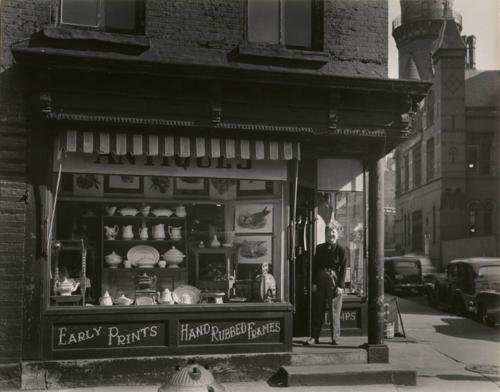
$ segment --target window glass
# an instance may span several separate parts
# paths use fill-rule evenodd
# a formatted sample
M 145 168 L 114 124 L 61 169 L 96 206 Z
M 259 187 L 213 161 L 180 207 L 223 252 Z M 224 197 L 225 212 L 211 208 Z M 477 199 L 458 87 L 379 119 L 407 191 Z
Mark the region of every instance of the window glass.
M 280 13 L 280 0 L 248 0 L 248 39 L 250 42 L 279 43 Z
M 98 26 L 98 20 L 99 0 L 62 0 L 61 18 L 63 23 L 79 25 L 94 26 Z
M 475 145 L 469 145 L 466 150 L 466 154 L 467 154 L 466 158 L 467 170 L 470 173 L 476 173 L 478 170 L 478 165 L 479 153 L 478 155 L 479 146 Z
M 311 39 L 312 28 L 311 23 L 311 0 L 286 0 L 285 4 L 285 43 L 287 46 L 304 47 L 311 47 L 312 42 Z
M 286 299 L 284 293 L 280 292 L 282 247 L 282 182 L 277 181 L 182 177 L 184 178 L 85 174 L 64 174 L 56 211 L 53 254 L 51 258 L 49 302 L 51 306 L 102 306 L 157 305 L 169 299 L 172 293 L 180 296 L 173 299 L 180 304 L 195 302 L 233 303 L 238 302 L 278 302 Z
M 325 226 L 333 220 L 335 220 L 341 224 L 338 242 L 349 250 L 348 271 L 346 274 L 346 288 L 353 292 L 361 294 L 365 293 L 365 273 L 363 261 L 364 243 L 364 193 L 360 191 L 332 191 L 328 192 L 318 192 L 317 196 L 318 204 L 318 212 L 316 226 L 316 245 L 325 242 Z
M 105 21 L 106 31 L 115 32 L 127 32 L 134 31 L 136 27 L 137 10 L 136 9 L 137 5 L 135 0 L 105 0 Z

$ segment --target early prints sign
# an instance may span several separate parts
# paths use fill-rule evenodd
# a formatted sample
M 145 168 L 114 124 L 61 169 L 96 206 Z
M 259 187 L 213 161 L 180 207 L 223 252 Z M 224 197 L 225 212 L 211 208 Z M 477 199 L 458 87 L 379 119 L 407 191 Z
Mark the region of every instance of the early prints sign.
M 179 324 L 179 345 L 186 345 L 217 344 L 250 343 L 276 343 L 282 341 L 282 334 L 283 328 L 282 321 L 278 320 L 233 320 L 229 321 L 223 320 L 217 320 L 213 321 L 181 321 Z
M 53 328 L 52 340 L 54 349 L 106 348 L 144 346 L 158 346 L 165 345 L 165 328 L 163 324 L 115 324 L 73 325 L 54 325 Z

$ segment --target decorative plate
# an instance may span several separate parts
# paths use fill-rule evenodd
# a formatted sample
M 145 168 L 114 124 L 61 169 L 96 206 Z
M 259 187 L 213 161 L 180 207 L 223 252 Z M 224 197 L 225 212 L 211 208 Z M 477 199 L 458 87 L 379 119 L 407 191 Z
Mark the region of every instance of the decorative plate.
M 199 302 L 200 296 L 201 291 L 197 288 L 193 286 L 187 285 L 183 285 L 176 288 L 173 292 L 173 298 L 176 303 L 185 304 L 195 304 Z
M 144 258 L 132 263 L 133 266 L 141 268 L 152 268 L 156 266 L 157 264 L 157 262 L 153 259 L 147 258 Z
M 127 253 L 127 258 L 131 263 L 133 265 L 137 265 L 141 264 L 141 266 L 148 264 L 153 264 L 153 265 L 157 263 L 160 257 L 159 252 L 154 247 L 146 245 L 138 245 L 131 248 Z M 152 261 L 149 263 L 142 259 L 148 259 Z

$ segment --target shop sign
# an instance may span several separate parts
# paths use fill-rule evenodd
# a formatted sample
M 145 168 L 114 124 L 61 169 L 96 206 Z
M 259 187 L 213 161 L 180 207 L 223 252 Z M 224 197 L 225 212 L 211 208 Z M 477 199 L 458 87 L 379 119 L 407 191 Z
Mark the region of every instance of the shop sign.
M 281 160 L 227 159 L 223 157 L 217 158 L 204 157 L 200 158 L 192 157 L 177 157 L 135 155 L 129 154 L 125 155 L 103 154 L 67 153 L 63 163 L 63 172 L 127 175 L 167 176 L 178 177 L 194 177 L 275 180 L 286 180 L 286 161 Z M 60 169 L 56 160 L 54 166 L 54 171 Z
M 266 343 L 275 343 L 282 342 L 283 330 L 283 322 L 279 320 L 212 320 L 208 321 L 181 321 L 179 324 L 179 345 L 226 344 L 233 344 L 238 343 L 243 344 Z
M 360 323 L 360 318 L 359 309 L 343 309 L 341 312 L 340 319 L 341 329 L 349 329 L 360 328 L 361 324 Z M 328 315 L 328 312 L 325 312 L 324 328 L 330 328 L 330 323 Z
M 74 325 L 53 325 L 53 331 L 52 335 L 53 349 L 61 349 L 66 350 L 71 349 L 94 348 L 108 348 L 146 346 L 160 346 L 165 345 L 165 328 L 163 324 L 141 323 L 133 324 L 96 324 Z

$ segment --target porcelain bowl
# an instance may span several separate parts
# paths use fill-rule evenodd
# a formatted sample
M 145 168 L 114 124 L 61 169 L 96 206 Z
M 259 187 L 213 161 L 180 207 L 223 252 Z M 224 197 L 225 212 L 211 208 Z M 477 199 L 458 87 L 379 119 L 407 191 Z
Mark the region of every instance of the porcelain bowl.
M 106 264 L 107 264 L 109 268 L 117 268 L 121 263 L 122 262 L 121 259 L 113 258 L 106 258 Z
M 165 208 L 156 208 L 151 211 L 152 214 L 158 217 L 170 217 L 173 213 L 173 211 L 169 209 Z
M 123 216 L 134 216 L 138 214 L 139 210 L 138 210 L 134 208 L 121 208 L 119 211 L 119 213 Z

